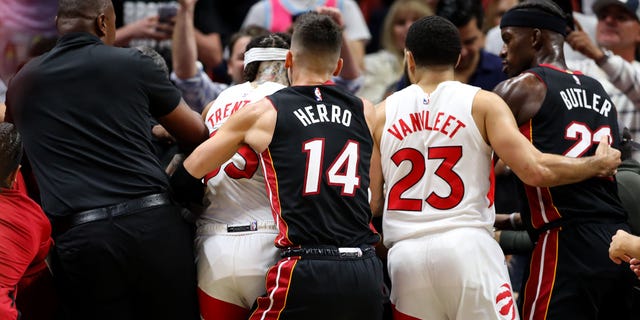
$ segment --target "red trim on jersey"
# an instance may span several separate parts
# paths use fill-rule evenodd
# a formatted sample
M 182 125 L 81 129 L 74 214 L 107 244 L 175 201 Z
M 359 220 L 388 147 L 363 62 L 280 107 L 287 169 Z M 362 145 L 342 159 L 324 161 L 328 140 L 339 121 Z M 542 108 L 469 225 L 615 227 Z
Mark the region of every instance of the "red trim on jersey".
M 405 314 L 397 310 L 395 305 L 393 303 L 392 305 L 393 319 L 396 320 L 421 320 L 418 318 L 416 318 Z
M 558 234 L 561 228 L 557 228 L 545 232 L 540 237 L 532 255 L 530 267 L 530 274 L 525 287 L 524 294 L 524 302 L 522 319 L 526 319 L 541 320 L 546 319 L 549 304 L 555 281 L 558 257 Z
M 553 200 L 551 196 L 550 189 L 546 187 L 542 188 L 530 186 L 525 184 L 525 190 L 530 210 L 530 217 L 532 226 L 537 229 L 547 223 L 558 219 L 562 217 L 558 210 L 553 203 Z M 520 126 L 520 132 L 532 143 L 533 131 L 532 119 L 530 119 L 527 123 Z
M 275 240 L 275 245 L 278 247 L 288 247 L 293 245 L 292 241 L 288 238 L 288 226 L 285 220 L 283 219 L 281 210 L 277 174 L 273 165 L 273 161 L 268 147 L 262 154 L 262 164 L 264 175 L 267 195 L 270 201 L 273 218 L 279 230 L 279 233 Z
M 212 319 L 227 319 L 234 320 L 247 319 L 250 310 L 234 304 L 220 300 L 210 296 L 198 287 L 198 297 L 201 317 L 205 320 Z
M 258 297 L 256 310 L 250 315 L 249 320 L 262 320 L 279 319 L 280 315 L 286 306 L 286 302 L 293 272 L 300 257 L 290 257 L 281 260 L 269 269 L 266 276 L 266 296 Z
M 556 66 L 549 64 L 541 64 L 538 66 L 542 67 L 546 67 L 558 71 L 570 74 L 581 75 L 583 75 L 583 73 L 579 71 L 573 71 L 565 69 L 562 69 Z
M 545 187 L 534 187 L 525 185 L 525 190 L 529 204 L 531 216 L 531 223 L 534 228 L 538 229 L 548 223 L 559 219 L 562 217 L 557 207 L 553 204 L 553 200 L 549 188 Z
M 495 161 L 492 161 L 492 164 L 490 170 L 490 174 L 489 179 L 490 183 L 489 190 L 487 194 L 487 198 L 489 202 L 488 208 L 492 207 L 495 201 L 495 168 L 494 170 L 495 165 Z

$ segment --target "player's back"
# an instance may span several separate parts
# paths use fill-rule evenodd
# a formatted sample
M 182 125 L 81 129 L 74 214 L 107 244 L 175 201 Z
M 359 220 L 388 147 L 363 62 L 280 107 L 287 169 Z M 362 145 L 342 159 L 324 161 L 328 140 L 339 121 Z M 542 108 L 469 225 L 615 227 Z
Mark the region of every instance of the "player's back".
M 420 86 L 413 85 L 386 98 L 386 120 L 382 133 L 380 144 L 382 168 L 387 190 L 383 221 L 384 238 L 387 248 L 399 240 L 421 236 L 460 227 L 478 227 L 490 230 L 495 215 L 491 193 L 491 148 L 484 140 L 475 123 L 471 111 L 474 98 L 479 88 L 453 81 L 442 82 L 432 93 L 425 93 Z
M 601 138 L 605 136 L 611 137 L 611 147 L 619 148 L 620 138 L 616 110 L 608 95 L 597 80 L 577 72 L 571 72 L 543 65 L 529 70 L 544 82 L 547 88 L 547 93 L 540 109 L 531 120 L 520 128 L 521 132 L 530 139 L 536 148 L 543 152 L 565 155 L 571 157 L 579 157 L 593 155 Z M 531 212 L 531 222 L 536 229 L 551 222 L 562 224 L 574 219 L 583 220 L 597 220 L 608 219 L 612 221 L 626 221 L 626 214 L 619 201 L 615 179 L 596 177 L 577 183 L 547 188 L 525 187 Z
M 200 216 L 199 224 L 203 222 L 207 223 L 211 222 L 215 223 L 247 225 L 252 222 L 273 221 L 269 206 L 269 202 L 265 192 L 264 177 L 259 159 L 259 155 L 248 146 L 242 146 L 232 157 L 219 168 L 205 176 L 205 181 L 208 187 L 206 195 L 209 204 L 204 214 Z M 222 92 L 209 109 L 205 117 L 205 121 L 211 135 L 238 109 L 243 107 L 285 87 L 281 84 L 273 82 L 265 82 L 255 87 L 250 81 L 229 88 Z
M 272 141 L 262 156 L 272 205 L 280 230 L 276 245 L 282 247 L 297 245 L 330 245 L 342 247 L 351 247 L 378 242 L 379 236 L 369 229 L 371 213 L 368 201 L 369 165 L 373 142 L 365 117 L 362 100 L 333 85 L 297 86 L 284 89 L 268 97 L 277 111 L 277 119 Z

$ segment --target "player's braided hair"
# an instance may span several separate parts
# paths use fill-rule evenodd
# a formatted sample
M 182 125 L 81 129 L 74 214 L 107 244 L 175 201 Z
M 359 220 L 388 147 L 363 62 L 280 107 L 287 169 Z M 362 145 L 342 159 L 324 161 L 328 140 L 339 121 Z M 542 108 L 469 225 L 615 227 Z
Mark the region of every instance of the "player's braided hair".
M 0 186 L 4 187 L 8 187 L 5 183 L 11 173 L 12 173 L 17 169 L 21 159 L 23 150 L 22 145 L 22 140 L 20 135 L 13 124 L 5 122 L 0 122 Z
M 247 45 L 246 52 L 253 48 L 276 48 L 289 49 L 290 45 L 291 38 L 289 34 L 283 33 L 273 33 L 265 35 L 254 37 Z M 243 72 L 243 77 L 245 81 L 253 81 L 256 79 L 259 68 L 262 61 L 253 61 L 246 65 Z

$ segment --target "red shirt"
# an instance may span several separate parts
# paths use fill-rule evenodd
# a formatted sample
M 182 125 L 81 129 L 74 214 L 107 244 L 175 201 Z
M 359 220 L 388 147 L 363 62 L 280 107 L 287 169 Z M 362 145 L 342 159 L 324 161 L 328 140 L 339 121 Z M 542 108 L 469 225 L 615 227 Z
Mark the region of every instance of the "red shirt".
M 50 223 L 39 205 L 27 196 L 22 177 L 20 174 L 17 182 L 12 189 L 0 188 L 0 319 L 17 319 L 17 310 L 15 306 L 15 299 L 18 283 L 36 275 L 46 269 L 45 259 L 53 243 L 51 236 L 51 228 Z

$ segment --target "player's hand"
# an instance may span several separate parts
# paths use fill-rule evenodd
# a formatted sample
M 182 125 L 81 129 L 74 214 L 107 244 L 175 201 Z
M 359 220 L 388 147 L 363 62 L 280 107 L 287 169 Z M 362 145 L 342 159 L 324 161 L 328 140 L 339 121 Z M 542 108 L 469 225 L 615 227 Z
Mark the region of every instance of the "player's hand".
M 125 25 L 123 28 L 130 29 L 132 38 L 148 38 L 158 40 L 163 40 L 171 38 L 173 29 L 173 26 L 167 26 L 167 24 L 162 24 L 158 22 L 159 17 L 157 16 L 152 16 L 141 19 L 130 24 Z M 171 32 L 167 32 L 169 27 Z
M 152 136 L 154 137 L 158 140 L 165 143 L 170 144 L 174 143 L 177 141 L 176 140 L 162 125 L 158 124 L 152 127 Z
M 613 176 L 617 173 L 617 169 L 621 162 L 620 155 L 621 157 L 621 152 L 618 150 L 610 147 L 609 142 L 609 136 L 603 136 L 600 141 L 598 146 L 595 152 L 595 156 L 599 171 L 598 176 L 603 177 Z
M 628 242 L 632 241 L 631 235 L 623 230 L 618 230 L 612 238 L 610 245 L 609 252 L 609 256 L 611 260 L 617 264 L 619 264 L 623 261 L 630 263 L 632 258 L 627 255 L 624 248 Z M 640 268 L 640 265 L 637 266 Z
M 640 280 L 640 259 L 634 258 L 633 258 L 629 261 L 630 265 L 630 268 L 636 275 Z
M 594 43 L 586 32 L 582 28 L 578 21 L 574 19 L 575 30 L 569 33 L 565 39 L 568 44 L 575 50 L 581 53 L 587 57 L 593 60 L 597 61 L 604 57 L 604 52 Z
M 333 7 L 321 6 L 316 8 L 316 12 L 330 16 L 340 27 L 344 27 L 344 23 L 343 20 L 342 15 L 339 9 Z

